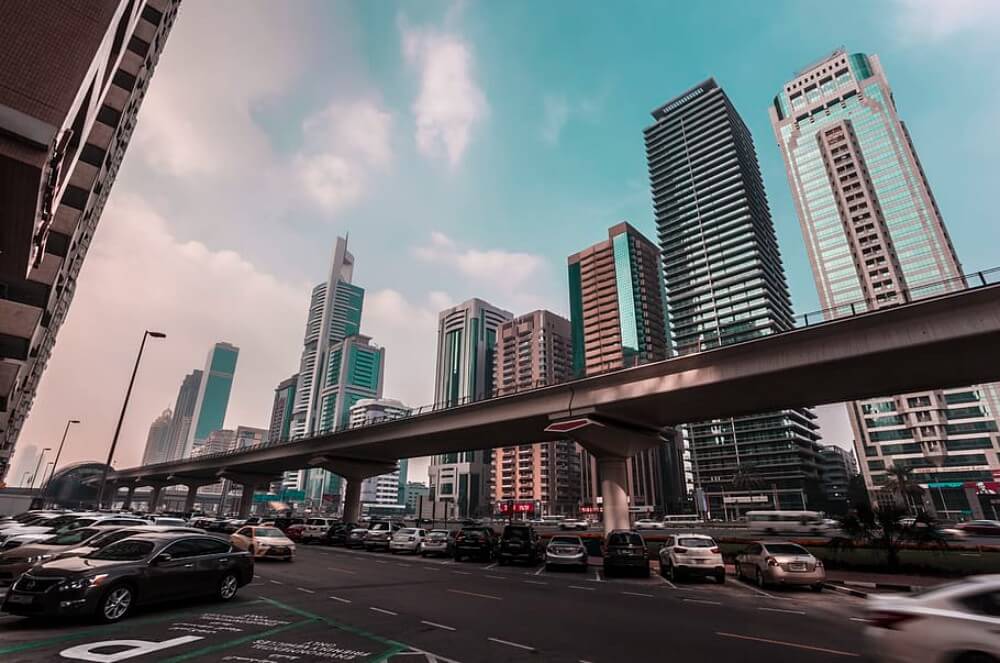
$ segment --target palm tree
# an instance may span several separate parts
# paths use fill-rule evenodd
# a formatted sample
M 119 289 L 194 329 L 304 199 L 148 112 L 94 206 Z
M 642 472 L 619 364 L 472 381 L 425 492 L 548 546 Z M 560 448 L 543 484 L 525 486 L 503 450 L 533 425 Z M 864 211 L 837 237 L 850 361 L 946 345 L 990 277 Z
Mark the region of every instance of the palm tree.
M 890 571 L 897 571 L 899 564 L 899 553 L 904 543 L 911 542 L 920 545 L 946 545 L 944 538 L 933 518 L 922 512 L 914 518 L 907 518 L 908 512 L 901 504 L 880 506 L 873 509 L 866 505 L 862 505 L 845 516 L 840 518 L 840 529 L 846 537 L 835 542 L 836 548 L 851 548 L 856 541 L 880 548 L 885 551 L 887 564 Z
M 751 499 L 751 509 L 753 504 L 753 499 L 755 491 L 763 487 L 764 482 L 762 477 L 755 466 L 751 464 L 741 464 L 737 469 L 732 478 L 732 487 L 737 490 L 748 492 Z M 777 504 L 774 508 L 778 508 Z
M 882 490 L 894 496 L 898 504 L 906 509 L 907 513 L 913 513 L 915 501 L 921 504 L 923 497 L 923 489 L 913 476 L 913 468 L 903 465 L 895 464 L 887 470 L 887 481 L 882 485 Z

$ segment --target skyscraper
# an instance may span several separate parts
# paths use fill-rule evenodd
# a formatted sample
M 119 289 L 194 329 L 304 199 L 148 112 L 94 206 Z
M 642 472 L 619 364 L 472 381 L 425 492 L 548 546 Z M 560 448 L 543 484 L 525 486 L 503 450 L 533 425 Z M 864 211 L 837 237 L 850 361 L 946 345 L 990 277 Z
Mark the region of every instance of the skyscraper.
M 823 445 L 820 451 L 820 457 L 823 491 L 826 503 L 823 510 L 830 514 L 845 514 L 850 506 L 848 491 L 851 479 L 858 474 L 857 463 L 852 453 L 844 448 L 834 445 Z
M 273 442 L 284 442 L 290 440 L 291 416 L 294 405 L 295 393 L 298 381 L 298 373 L 279 383 L 275 389 L 268 435 L 268 441 Z
M 76 282 L 131 137 L 145 93 L 176 16 L 179 0 L 105 0 L 101 2 L 40 4 L 31 0 L 11 0 L 0 3 L 0 160 L 0 335 L 5 339 L 0 356 L 0 481 L 7 473 L 7 465 L 74 295 Z
M 513 317 L 511 313 L 479 299 L 472 299 L 439 313 L 437 361 L 435 384 L 435 404 L 440 407 L 448 407 L 493 396 L 493 364 L 498 331 L 503 322 Z M 476 450 L 444 454 L 433 456 L 428 470 L 432 497 L 435 501 L 456 503 L 460 516 L 486 515 L 489 510 L 489 497 L 488 493 L 490 450 Z
M 504 512 L 511 511 L 510 506 L 530 507 L 535 514 L 578 514 L 580 500 L 580 452 L 575 442 L 567 440 L 503 447 L 494 450 L 490 474 L 492 502 Z M 537 310 L 502 323 L 499 328 L 493 368 L 496 394 L 503 395 L 558 383 L 572 378 L 572 345 L 569 321 L 549 311 Z
M 406 487 L 408 468 L 408 459 L 401 459 L 398 463 L 397 469 L 389 473 L 364 479 L 361 489 L 361 500 L 363 504 L 390 505 L 406 505 Z M 350 427 L 362 426 L 409 416 L 412 410 L 401 402 L 394 399 L 371 398 L 357 401 L 350 409 L 349 418 Z
M 609 228 L 607 239 L 568 257 L 573 367 L 576 376 L 589 376 L 625 367 L 666 359 L 669 353 L 662 281 L 659 266 L 659 252 L 656 246 L 629 224 L 624 222 Z M 627 468 L 632 508 L 647 512 L 667 510 L 679 500 L 684 490 L 682 453 L 674 431 L 668 431 L 669 442 L 628 459 Z M 601 497 L 596 459 L 582 451 L 581 486 L 583 507 L 595 509 Z
M 779 249 L 751 134 L 724 91 L 710 78 L 651 112 L 655 122 L 644 131 L 654 211 L 659 236 L 672 337 L 678 354 L 705 350 L 786 330 L 793 326 L 791 304 Z M 750 416 L 694 423 L 685 427 L 694 463 L 695 483 L 705 494 L 711 515 L 735 516 L 754 507 L 800 509 L 808 507 L 807 493 L 819 482 L 816 416 L 809 409 L 791 409 Z
M 222 428 L 224 423 L 240 348 L 225 342 L 220 342 L 215 344 L 208 354 L 199 386 L 185 445 L 181 457 L 190 457 L 195 448 L 206 441 L 211 433 Z
M 820 300 L 829 318 L 885 307 L 964 287 L 961 267 L 905 124 L 899 118 L 893 93 L 877 56 L 839 50 L 799 72 L 776 96 L 769 114 L 784 161 Z M 967 509 L 981 519 L 984 513 L 975 482 L 992 481 L 992 471 L 1000 469 L 997 417 L 1000 407 L 997 384 L 873 398 L 848 404 L 858 458 L 869 491 L 886 498 L 879 490 L 892 466 L 910 467 L 921 484 L 931 488 L 928 497 L 938 512 L 952 517 Z
M 166 435 L 165 461 L 175 460 L 182 457 L 192 424 L 192 420 L 203 374 L 201 370 L 194 370 L 184 378 L 178 393 L 170 423 Z
M 170 423 L 172 419 L 172 411 L 168 408 L 162 412 L 160 416 L 151 424 L 147 438 L 147 440 L 142 459 L 142 465 L 146 465 L 164 462 L 167 454 L 169 441 L 168 434 Z

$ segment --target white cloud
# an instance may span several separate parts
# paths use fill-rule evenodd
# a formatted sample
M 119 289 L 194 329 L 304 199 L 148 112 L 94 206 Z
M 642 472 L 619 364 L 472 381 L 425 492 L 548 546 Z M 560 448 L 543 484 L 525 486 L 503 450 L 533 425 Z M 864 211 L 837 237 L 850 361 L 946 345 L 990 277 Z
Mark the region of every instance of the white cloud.
M 570 105 L 563 95 L 548 95 L 543 99 L 544 111 L 543 121 L 541 129 L 541 137 L 544 142 L 550 145 L 554 145 L 558 143 L 560 135 L 569 118 L 570 112 Z
M 443 151 L 450 165 L 454 167 L 458 164 L 469 144 L 474 127 L 485 119 L 489 111 L 488 103 L 474 76 L 474 56 L 471 45 L 455 34 L 431 29 L 410 27 L 401 21 L 403 51 L 407 64 L 418 73 L 420 80 L 419 93 L 412 107 L 416 124 L 416 142 L 419 149 L 426 156 L 435 157 Z
M 447 267 L 453 266 L 466 277 L 475 281 L 490 283 L 508 290 L 515 289 L 538 278 L 545 265 L 545 260 L 540 255 L 523 252 L 513 252 L 497 249 L 484 250 L 460 247 L 455 241 L 442 233 L 436 231 L 431 233 L 430 245 L 414 247 L 413 255 L 421 261 Z
M 904 36 L 913 40 L 927 39 L 934 40 L 942 40 L 965 32 L 980 31 L 995 35 L 996 30 L 1000 25 L 1000 3 L 996 0 L 896 0 L 897 17 Z
M 386 378 L 383 391 L 386 397 L 400 399 L 413 408 L 433 402 L 433 393 L 438 309 L 430 298 L 428 306 L 412 303 L 399 292 L 393 289 L 384 289 L 365 294 L 363 332 L 372 336 L 374 342 L 386 348 Z

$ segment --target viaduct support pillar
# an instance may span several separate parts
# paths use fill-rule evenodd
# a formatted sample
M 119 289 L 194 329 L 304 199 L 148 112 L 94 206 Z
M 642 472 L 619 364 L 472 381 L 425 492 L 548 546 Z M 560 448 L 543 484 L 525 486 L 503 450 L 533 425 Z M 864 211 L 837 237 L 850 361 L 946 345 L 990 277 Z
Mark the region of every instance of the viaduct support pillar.
M 600 481 L 603 500 L 603 520 L 605 533 L 617 529 L 629 529 L 631 525 L 630 521 L 628 487 L 627 459 L 623 457 L 606 456 L 596 458 L 598 474 Z
M 330 456 L 321 456 L 308 461 L 311 466 L 320 467 L 340 476 L 346 480 L 346 485 L 343 498 L 343 511 L 342 518 L 344 522 L 357 523 L 361 516 L 361 489 L 362 483 L 365 479 L 394 471 L 398 464 L 394 461 L 376 461 L 338 458 Z
M 251 510 L 253 503 L 253 498 L 256 488 L 267 485 L 276 480 L 275 476 L 268 474 L 249 474 L 237 473 L 224 470 L 219 472 L 216 480 L 221 479 L 226 479 L 241 484 L 242 490 L 238 512 L 238 518 L 247 518 Z M 224 500 L 225 494 L 222 495 Z
M 358 523 L 361 515 L 361 486 L 364 479 L 348 478 L 346 487 L 343 505 L 343 521 L 349 523 Z
M 161 484 L 152 485 L 152 490 L 147 508 L 147 512 L 151 513 L 156 511 L 161 497 L 161 493 L 164 486 Z
M 129 484 L 127 488 L 125 497 L 123 501 L 122 508 L 123 510 L 127 510 L 131 509 L 132 505 L 132 501 L 134 496 L 135 486 L 134 484 Z

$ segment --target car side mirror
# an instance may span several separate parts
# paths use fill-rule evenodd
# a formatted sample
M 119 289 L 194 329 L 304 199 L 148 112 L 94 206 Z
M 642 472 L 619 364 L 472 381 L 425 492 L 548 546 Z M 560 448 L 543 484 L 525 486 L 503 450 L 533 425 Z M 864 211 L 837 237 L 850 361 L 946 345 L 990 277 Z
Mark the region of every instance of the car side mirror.
M 168 553 L 163 553 L 158 555 L 153 559 L 153 564 L 158 565 L 168 563 L 174 558 Z

